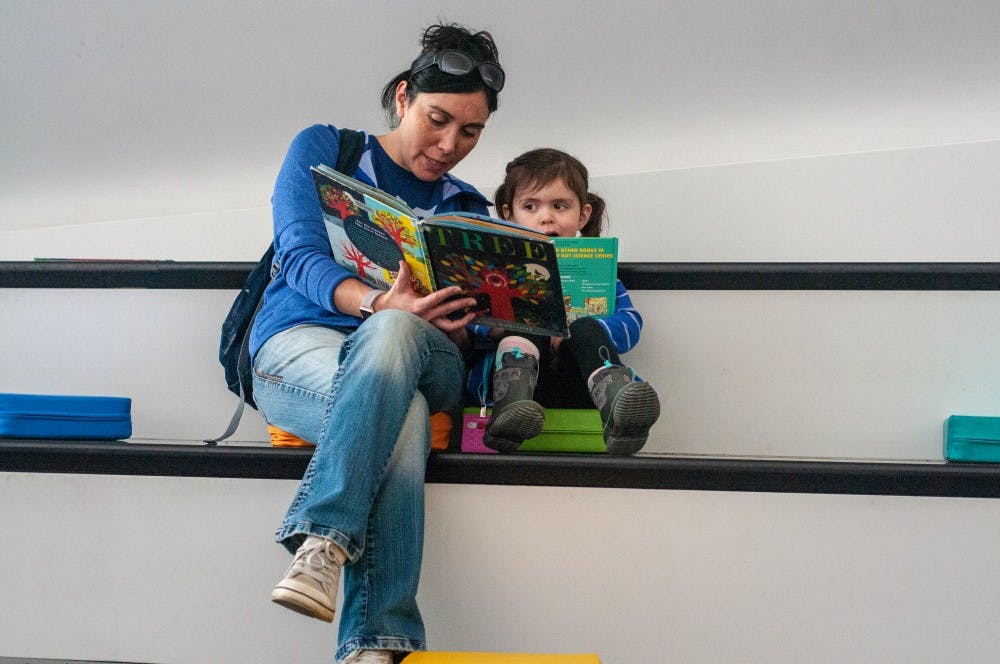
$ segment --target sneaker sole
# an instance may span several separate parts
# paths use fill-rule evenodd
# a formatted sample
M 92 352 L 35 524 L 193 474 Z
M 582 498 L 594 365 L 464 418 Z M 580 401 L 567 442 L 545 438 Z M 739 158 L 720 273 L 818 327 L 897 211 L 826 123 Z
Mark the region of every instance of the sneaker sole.
M 276 586 L 272 591 L 271 598 L 273 602 L 298 613 L 330 623 L 333 623 L 334 610 L 319 602 L 307 594 L 282 586 Z
M 507 453 L 516 451 L 524 440 L 535 437 L 541 432 L 544 422 L 544 408 L 535 401 L 526 400 L 505 406 L 503 412 L 490 422 L 483 438 L 483 443 L 488 447 L 500 453 Z
M 632 382 L 622 388 L 615 401 L 604 435 L 608 453 L 615 455 L 631 455 L 642 449 L 648 438 L 649 430 L 659 417 L 660 405 L 656 392 L 649 384 L 642 382 Z

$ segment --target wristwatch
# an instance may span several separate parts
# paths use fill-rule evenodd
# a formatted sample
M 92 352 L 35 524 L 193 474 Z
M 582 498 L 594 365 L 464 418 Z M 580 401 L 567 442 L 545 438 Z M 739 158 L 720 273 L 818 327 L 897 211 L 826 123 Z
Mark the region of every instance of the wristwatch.
M 379 289 L 371 289 L 364 297 L 359 307 L 360 317 L 364 320 L 368 318 L 375 313 L 374 308 L 374 302 L 379 296 L 387 292 Z

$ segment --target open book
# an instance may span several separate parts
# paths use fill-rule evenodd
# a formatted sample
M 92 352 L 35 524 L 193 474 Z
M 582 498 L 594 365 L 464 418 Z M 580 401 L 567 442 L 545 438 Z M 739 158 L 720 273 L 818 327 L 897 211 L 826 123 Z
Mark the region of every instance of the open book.
M 471 213 L 447 213 L 422 219 L 401 200 L 321 164 L 311 169 L 322 209 L 334 260 L 372 286 L 388 289 L 397 276 L 399 260 L 405 260 L 411 271 L 413 288 L 422 295 L 454 284 L 462 287 L 463 296 L 476 298 L 474 323 L 525 333 L 562 337 L 568 336 L 567 313 L 553 239 L 514 224 Z

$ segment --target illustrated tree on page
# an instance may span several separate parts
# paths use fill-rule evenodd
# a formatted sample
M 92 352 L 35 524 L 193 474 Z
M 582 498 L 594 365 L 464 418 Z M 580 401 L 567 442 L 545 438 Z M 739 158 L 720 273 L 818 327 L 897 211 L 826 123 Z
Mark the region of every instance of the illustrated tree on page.
M 358 208 L 353 198 L 341 188 L 325 184 L 320 186 L 319 191 L 323 205 L 337 215 L 341 220 L 345 220 L 350 214 L 357 214 Z
M 409 231 L 406 225 L 396 216 L 384 210 L 377 210 L 374 215 L 374 221 L 384 229 L 404 254 L 406 253 L 406 247 L 416 247 L 417 243 L 415 238 Z
M 455 256 L 441 261 L 441 265 L 446 269 L 446 285 L 460 285 L 469 295 L 482 294 L 488 297 L 489 305 L 489 316 L 504 320 L 514 320 L 514 301 L 520 298 L 534 305 L 540 305 L 547 290 L 548 282 L 536 274 L 531 273 L 526 266 L 513 264 L 497 265 L 469 257 Z
M 357 275 L 363 276 L 367 273 L 367 269 L 375 266 L 375 264 L 351 243 L 346 241 L 341 244 L 343 251 L 344 257 L 352 262 L 357 266 Z

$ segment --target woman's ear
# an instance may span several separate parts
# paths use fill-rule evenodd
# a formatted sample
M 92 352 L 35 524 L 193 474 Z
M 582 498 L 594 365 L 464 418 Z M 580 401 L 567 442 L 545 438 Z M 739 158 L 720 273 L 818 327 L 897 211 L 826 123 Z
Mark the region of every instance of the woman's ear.
M 403 79 L 397 86 L 395 93 L 396 116 L 401 120 L 403 118 L 408 101 L 406 91 L 409 82 Z

